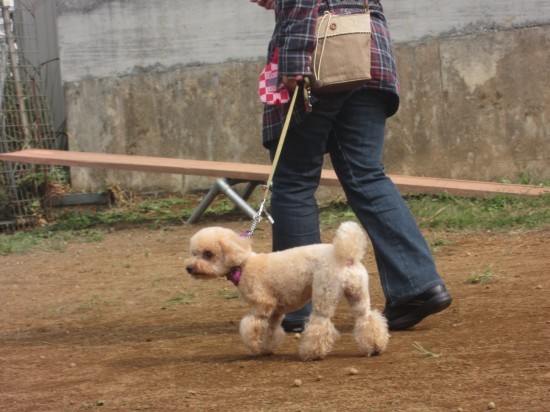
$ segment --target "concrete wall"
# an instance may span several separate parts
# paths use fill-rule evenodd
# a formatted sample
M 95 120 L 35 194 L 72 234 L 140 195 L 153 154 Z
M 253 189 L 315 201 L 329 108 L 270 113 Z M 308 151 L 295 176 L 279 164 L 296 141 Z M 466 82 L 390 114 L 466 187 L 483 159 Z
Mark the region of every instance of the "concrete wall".
M 132 0 L 57 0 L 59 42 L 71 148 L 78 150 L 266 163 L 268 159 L 260 139 L 261 107 L 256 95 L 257 81 L 273 26 L 273 15 L 244 0 L 225 2 L 217 0 Z M 385 158 L 386 169 L 392 173 L 486 180 L 516 179 L 523 172 L 539 180 L 550 179 L 548 122 L 550 99 L 550 81 L 548 52 L 550 44 L 550 5 L 549 1 L 473 0 L 453 3 L 430 0 L 394 0 L 383 2 L 396 46 L 398 67 L 402 83 L 402 107 L 389 122 Z M 157 190 L 182 191 L 208 185 L 209 179 L 122 172 L 74 169 L 73 184 L 79 189 L 97 189 L 104 180 L 138 190 Z

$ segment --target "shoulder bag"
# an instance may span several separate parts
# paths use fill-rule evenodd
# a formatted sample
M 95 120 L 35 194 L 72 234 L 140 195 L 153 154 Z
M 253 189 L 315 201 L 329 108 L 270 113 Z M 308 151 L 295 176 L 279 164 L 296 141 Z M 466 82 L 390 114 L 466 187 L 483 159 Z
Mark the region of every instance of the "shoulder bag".
M 311 80 L 311 91 L 318 93 L 329 93 L 352 90 L 367 82 L 371 77 L 371 39 L 372 33 L 370 15 L 368 7 L 368 0 L 365 0 L 363 13 L 358 13 L 343 15 L 337 15 L 326 12 L 318 18 L 316 25 L 316 45 L 313 55 L 313 74 Z

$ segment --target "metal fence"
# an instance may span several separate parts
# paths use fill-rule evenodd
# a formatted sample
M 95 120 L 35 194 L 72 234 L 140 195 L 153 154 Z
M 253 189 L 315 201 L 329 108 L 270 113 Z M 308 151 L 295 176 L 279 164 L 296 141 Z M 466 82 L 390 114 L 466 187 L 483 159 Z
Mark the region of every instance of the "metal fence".
M 36 61 L 37 47 L 37 40 L 33 27 L 34 13 L 25 1 L 12 7 L 5 1 L 0 1 L 1 6 L 0 39 L 0 152 L 9 152 L 29 148 L 53 148 L 56 144 L 56 134 L 53 125 L 51 112 L 48 101 L 45 96 L 40 67 L 30 63 Z M 41 204 L 40 199 L 45 196 L 52 174 L 60 171 L 48 167 L 6 162 L 0 162 L 0 230 L 13 230 L 35 225 L 40 216 Z

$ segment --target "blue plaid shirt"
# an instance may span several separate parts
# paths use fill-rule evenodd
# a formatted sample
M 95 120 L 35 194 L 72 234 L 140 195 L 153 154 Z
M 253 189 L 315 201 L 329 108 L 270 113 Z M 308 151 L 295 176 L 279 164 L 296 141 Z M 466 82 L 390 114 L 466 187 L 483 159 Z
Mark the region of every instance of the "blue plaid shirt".
M 318 14 L 327 11 L 337 14 L 347 14 L 361 12 L 364 7 L 364 0 L 283 0 L 276 2 L 275 15 L 276 23 L 268 51 L 268 63 L 272 59 L 275 49 L 279 47 L 279 75 L 293 76 L 300 75 L 310 75 L 312 58 L 315 45 L 315 26 Z M 371 57 L 371 73 L 372 79 L 362 88 L 368 88 L 388 91 L 395 96 L 393 107 L 391 107 L 388 116 L 392 115 L 397 111 L 399 104 L 399 85 L 390 34 L 379 0 L 369 0 L 369 9 L 371 14 L 372 30 Z M 263 143 L 266 148 L 271 142 L 279 139 L 288 109 L 289 104 L 276 106 L 265 104 L 263 116 Z M 299 124 L 306 114 L 303 104 L 296 103 L 291 125 Z

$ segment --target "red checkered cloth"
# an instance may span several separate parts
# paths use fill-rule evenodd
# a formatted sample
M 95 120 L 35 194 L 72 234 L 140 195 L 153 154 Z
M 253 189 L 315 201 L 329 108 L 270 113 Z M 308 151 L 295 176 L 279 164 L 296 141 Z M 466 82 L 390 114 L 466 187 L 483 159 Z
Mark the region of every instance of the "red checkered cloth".
M 259 97 L 262 102 L 268 105 L 281 105 L 289 102 L 290 100 L 288 90 L 285 88 L 280 87 L 278 76 L 278 50 L 276 48 L 272 61 L 265 67 L 260 76 L 259 81 Z

